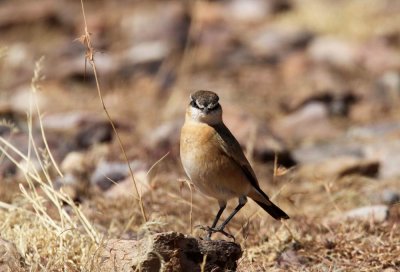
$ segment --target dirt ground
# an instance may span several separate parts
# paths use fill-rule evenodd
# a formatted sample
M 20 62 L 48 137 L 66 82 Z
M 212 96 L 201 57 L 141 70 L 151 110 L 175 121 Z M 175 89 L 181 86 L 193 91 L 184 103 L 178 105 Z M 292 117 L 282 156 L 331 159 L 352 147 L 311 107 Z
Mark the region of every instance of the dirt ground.
M 100 271 L 97 248 L 108 239 L 119 238 L 134 239 L 154 233 L 174 231 L 199 237 L 205 234 L 197 225 L 210 225 L 218 209 L 217 201 L 200 194 L 186 179 L 179 157 L 179 135 L 190 93 L 202 89 L 218 92 L 224 112 L 224 121 L 241 144 L 258 177 L 260 185 L 275 202 L 290 215 L 290 220 L 279 222 L 269 216 L 251 200 L 227 227 L 245 252 L 238 263 L 238 271 L 400 271 L 400 15 L 400 2 L 389 0 L 301 0 L 164 1 L 84 0 L 84 14 L 80 1 L 22 0 L 5 0 L 0 3 L 0 239 L 11 242 L 17 250 L 16 255 L 4 253 L 0 242 L 0 272 L 8 261 L 11 271 Z M 231 210 L 238 204 L 233 199 L 226 210 Z M 227 239 L 217 234 L 214 239 Z

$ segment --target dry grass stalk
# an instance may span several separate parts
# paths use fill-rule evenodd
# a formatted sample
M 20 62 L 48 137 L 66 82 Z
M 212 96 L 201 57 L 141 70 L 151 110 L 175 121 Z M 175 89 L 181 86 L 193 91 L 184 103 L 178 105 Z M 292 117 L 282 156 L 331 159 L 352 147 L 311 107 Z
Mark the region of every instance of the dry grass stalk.
M 30 112 L 28 114 L 28 126 L 29 142 L 27 155 L 23 154 L 18 148 L 2 137 L 0 137 L 0 150 L 3 156 L 8 158 L 23 173 L 27 188 L 20 182 L 19 187 L 23 198 L 20 204 L 14 204 L 0 203 L 0 208 L 7 211 L 4 215 L 0 210 L 0 217 L 6 217 L 1 226 L 2 234 L 6 237 L 10 237 L 15 241 L 23 241 L 23 243 L 16 243 L 17 247 L 24 257 L 25 264 L 30 266 L 34 270 L 64 270 L 81 271 L 85 265 L 83 261 L 87 263 L 94 256 L 90 252 L 100 244 L 101 240 L 100 234 L 71 198 L 61 191 L 57 191 L 53 186 L 53 182 L 50 172 L 53 168 L 61 177 L 62 175 L 49 149 L 41 120 L 42 116 L 35 96 L 39 89 L 38 84 L 41 78 L 40 74 L 42 57 L 36 64 L 31 86 Z M 34 140 L 32 133 L 32 124 L 33 108 L 35 108 L 38 117 L 42 138 L 46 149 L 40 150 Z M 58 215 L 50 214 L 53 206 Z M 66 203 L 73 211 L 68 211 L 64 208 Z M 38 161 L 39 169 L 34 165 L 34 161 Z M 16 230 L 14 226 L 19 226 L 20 230 Z
M 78 40 L 82 42 L 86 47 L 85 64 L 87 60 L 92 68 L 94 74 L 98 95 L 104 111 L 106 115 L 116 137 L 121 150 L 123 154 L 131 176 L 136 194 L 136 198 L 140 207 L 144 223 L 148 222 L 147 221 L 147 217 L 142 199 L 142 195 L 140 193 L 138 189 L 136 180 L 134 176 L 133 171 L 124 148 L 120 137 L 117 131 L 114 123 L 108 111 L 103 99 L 97 74 L 97 71 L 94 58 L 95 51 L 91 43 L 90 33 L 89 33 L 86 20 L 86 16 L 84 8 L 83 0 L 81 0 L 81 5 L 82 13 L 84 21 L 84 33 Z

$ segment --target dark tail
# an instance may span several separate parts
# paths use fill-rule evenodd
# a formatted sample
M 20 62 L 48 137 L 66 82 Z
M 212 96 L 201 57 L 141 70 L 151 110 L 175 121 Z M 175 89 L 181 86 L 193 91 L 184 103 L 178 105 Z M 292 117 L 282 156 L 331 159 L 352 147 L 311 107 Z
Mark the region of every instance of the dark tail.
M 272 202 L 268 200 L 268 202 L 267 204 L 263 202 L 255 200 L 254 201 L 260 206 L 275 219 L 277 220 L 284 219 L 289 219 L 289 217 L 286 213 L 273 203 Z

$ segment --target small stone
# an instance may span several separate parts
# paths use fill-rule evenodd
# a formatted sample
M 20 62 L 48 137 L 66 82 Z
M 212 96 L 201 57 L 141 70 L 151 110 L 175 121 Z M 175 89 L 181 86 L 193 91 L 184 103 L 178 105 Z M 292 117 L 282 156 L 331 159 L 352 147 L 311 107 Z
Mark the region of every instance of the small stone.
M 317 102 L 311 102 L 300 109 L 284 117 L 274 121 L 272 125 L 275 134 L 288 141 L 312 140 L 332 138 L 338 135 L 338 131 L 331 123 L 328 117 L 329 113 L 327 108 L 324 104 Z
M 37 92 L 33 94 L 31 89 L 30 86 L 22 86 L 13 93 L 15 94 L 11 97 L 10 101 L 10 105 L 13 111 L 25 114 L 30 111 L 30 102 L 29 104 L 30 99 L 34 99 L 31 101 L 35 101 L 40 109 L 45 109 L 47 104 L 49 101 L 45 94 L 42 92 Z M 36 110 L 32 110 L 32 115 L 36 116 L 37 112 Z
M 312 43 L 309 48 L 308 52 L 311 59 L 317 63 L 326 64 L 335 68 L 343 70 L 350 70 L 355 69 L 361 60 L 361 55 L 358 54 L 358 49 L 356 45 L 352 44 L 347 41 L 338 39 L 333 37 L 317 37 Z
M 291 155 L 291 154 L 284 144 L 282 140 L 274 136 L 272 130 L 267 126 L 265 122 L 259 122 L 258 120 L 242 110 L 242 109 L 230 106 L 224 107 L 224 122 L 243 148 L 251 147 L 255 159 L 262 162 L 273 162 L 275 159 L 275 154 L 278 158 L 278 163 L 286 167 L 290 167 L 296 164 Z
M 374 206 L 369 206 L 358 208 L 345 212 L 341 217 L 345 220 L 360 220 L 367 221 L 371 220 L 374 222 L 382 222 L 386 220 L 388 218 L 389 214 L 389 210 L 388 206 L 384 205 L 376 205 Z
M 68 173 L 61 178 L 61 177 L 56 179 L 54 183 L 54 188 L 61 191 L 74 200 L 78 200 L 80 196 L 84 195 L 82 194 L 83 190 L 86 184 L 84 184 L 81 180 L 72 174 Z
M 299 175 L 305 178 L 313 179 L 314 178 L 338 178 L 349 175 L 358 175 L 370 177 L 377 177 L 379 170 L 379 162 L 375 160 L 371 160 L 359 159 L 352 157 L 347 157 L 344 156 L 340 157 L 327 159 L 321 162 L 313 163 L 309 163 L 302 166 L 299 170 Z
M 309 103 L 318 102 L 323 103 L 327 108 L 330 116 L 347 116 L 349 112 L 352 105 L 357 101 L 358 97 L 348 90 L 340 91 L 339 90 L 319 91 L 311 90 L 306 92 L 301 93 L 297 96 L 290 99 L 286 99 L 282 104 L 283 107 L 286 111 L 291 112 L 296 110 L 304 106 Z
M 123 162 L 112 162 L 103 161 L 99 162 L 90 179 L 91 184 L 94 184 L 104 191 L 109 189 L 116 183 L 122 182 L 125 178 L 129 176 L 129 168 L 127 164 Z M 131 170 L 135 172 L 144 167 L 143 163 L 138 161 L 130 162 L 131 166 Z
M 303 48 L 310 42 L 313 37 L 312 34 L 302 29 L 296 28 L 268 27 L 266 28 L 264 27 L 250 34 L 248 43 L 251 50 L 257 57 L 261 57 L 269 59 L 279 58 L 282 57 L 286 57 L 287 53 L 299 48 Z
M 144 271 L 201 271 L 202 265 L 205 259 L 205 264 L 204 271 L 234 271 L 237 266 L 237 260 L 242 256 L 242 251 L 239 245 L 232 242 L 222 241 L 207 241 L 173 232 L 150 235 L 145 237 L 140 240 L 123 240 L 113 239 L 106 242 L 100 254 L 102 271 Z
M 400 143 L 398 138 L 384 140 L 379 138 L 375 138 L 373 143 L 365 146 L 365 152 L 366 158 L 375 159 L 380 161 L 381 165 L 380 174 L 380 178 L 392 178 L 400 176 L 400 169 L 399 165 L 400 161 Z
M 78 152 L 69 152 L 62 162 L 60 166 L 62 171 L 66 173 L 76 174 L 80 174 L 85 172 L 86 170 L 86 166 L 85 168 L 87 158 L 86 157 L 84 153 Z
M 144 1 L 142 5 L 138 5 L 129 16 L 123 16 L 121 23 L 121 31 L 127 33 L 127 37 L 133 49 L 126 52 L 122 52 L 122 55 L 135 62 L 152 61 L 156 60 L 160 61 L 175 49 L 184 47 L 187 37 L 190 22 L 190 18 L 186 12 L 185 5 L 180 2 L 166 1 L 162 1 L 157 3 L 147 4 Z M 141 51 L 143 55 L 138 54 Z M 148 31 L 143 31 L 144 28 Z M 146 45 L 149 46 L 146 50 Z
M 382 202 L 388 205 L 392 205 L 400 202 L 400 193 L 399 191 L 395 191 L 390 189 L 386 189 L 382 192 L 381 197 Z
M 388 267 L 390 268 L 385 268 L 385 269 L 381 271 L 383 272 L 396 272 L 399 270 L 393 267 Z
M 400 64 L 400 57 L 397 50 L 389 45 L 385 41 L 378 38 L 371 41 L 363 44 L 360 49 L 359 53 L 361 60 L 362 65 L 365 70 L 372 74 L 382 74 L 387 71 L 392 70 L 397 70 Z
M 291 267 L 296 266 L 300 266 L 302 263 L 300 259 L 295 250 L 291 249 L 289 249 L 284 251 L 280 254 L 280 255 L 277 260 L 278 265 L 282 267 L 286 267 L 290 266 Z
M 114 133 L 111 124 L 107 121 L 103 121 L 99 122 L 95 122 L 86 124 L 81 127 L 79 133 L 77 134 L 75 139 L 77 147 L 81 149 L 86 149 L 96 144 L 109 142 L 113 139 Z
M 120 199 L 125 197 L 129 197 L 136 196 L 136 192 L 131 176 L 127 176 L 126 178 L 105 192 L 105 197 L 112 199 Z M 151 190 L 149 183 L 147 172 L 142 170 L 143 171 L 138 171 L 134 173 L 135 182 L 140 195 L 144 195 L 147 192 Z
M 91 183 L 96 185 L 104 191 L 108 189 L 115 183 L 113 182 L 117 183 L 123 180 L 128 174 L 129 169 L 126 164 L 119 162 L 109 162 L 101 161 L 97 166 L 90 179 Z
M 380 92 L 384 92 L 387 97 L 393 99 L 399 98 L 400 94 L 400 75 L 398 72 L 394 71 L 388 71 L 387 73 L 386 71 L 378 81 L 379 89 Z
M 45 178 L 42 167 L 39 161 L 35 158 L 31 158 L 29 161 L 23 160 L 22 159 L 19 163 L 20 167 L 17 167 L 17 172 L 16 174 L 18 179 L 23 179 L 27 176 L 26 175 L 37 173 L 42 177 Z
M 44 128 L 54 130 L 61 131 L 65 131 L 72 130 L 78 128 L 81 124 L 93 122 L 98 122 L 102 120 L 95 113 L 80 111 L 74 111 L 72 112 L 67 112 L 50 114 L 43 116 L 42 120 Z
M 181 126 L 182 128 L 183 120 L 178 118 L 177 120 L 173 120 L 165 123 L 154 129 L 152 133 L 146 139 L 146 144 L 149 148 L 154 150 L 158 149 L 165 151 L 171 150 L 175 146 L 177 146 L 179 142 L 180 132 Z
M 265 18 L 272 13 L 272 6 L 270 6 L 271 1 L 257 0 L 235 0 L 227 2 L 230 4 L 227 7 L 229 11 L 228 13 L 235 19 L 239 21 L 246 22 L 254 22 L 259 21 Z

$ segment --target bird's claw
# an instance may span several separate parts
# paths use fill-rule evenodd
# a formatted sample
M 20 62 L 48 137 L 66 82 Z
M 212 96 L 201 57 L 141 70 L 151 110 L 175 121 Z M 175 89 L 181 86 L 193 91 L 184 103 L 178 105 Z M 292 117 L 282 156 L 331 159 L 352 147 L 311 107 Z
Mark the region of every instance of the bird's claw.
M 207 226 L 203 226 L 199 225 L 195 227 L 197 227 L 203 230 L 208 232 L 207 237 L 206 235 L 205 240 L 211 240 L 211 236 L 213 233 L 217 233 L 217 232 L 222 234 L 229 238 L 233 239 L 233 241 L 235 241 L 235 237 L 231 234 L 225 231 L 224 230 L 224 229 L 217 227 L 218 228 L 214 228 Z

